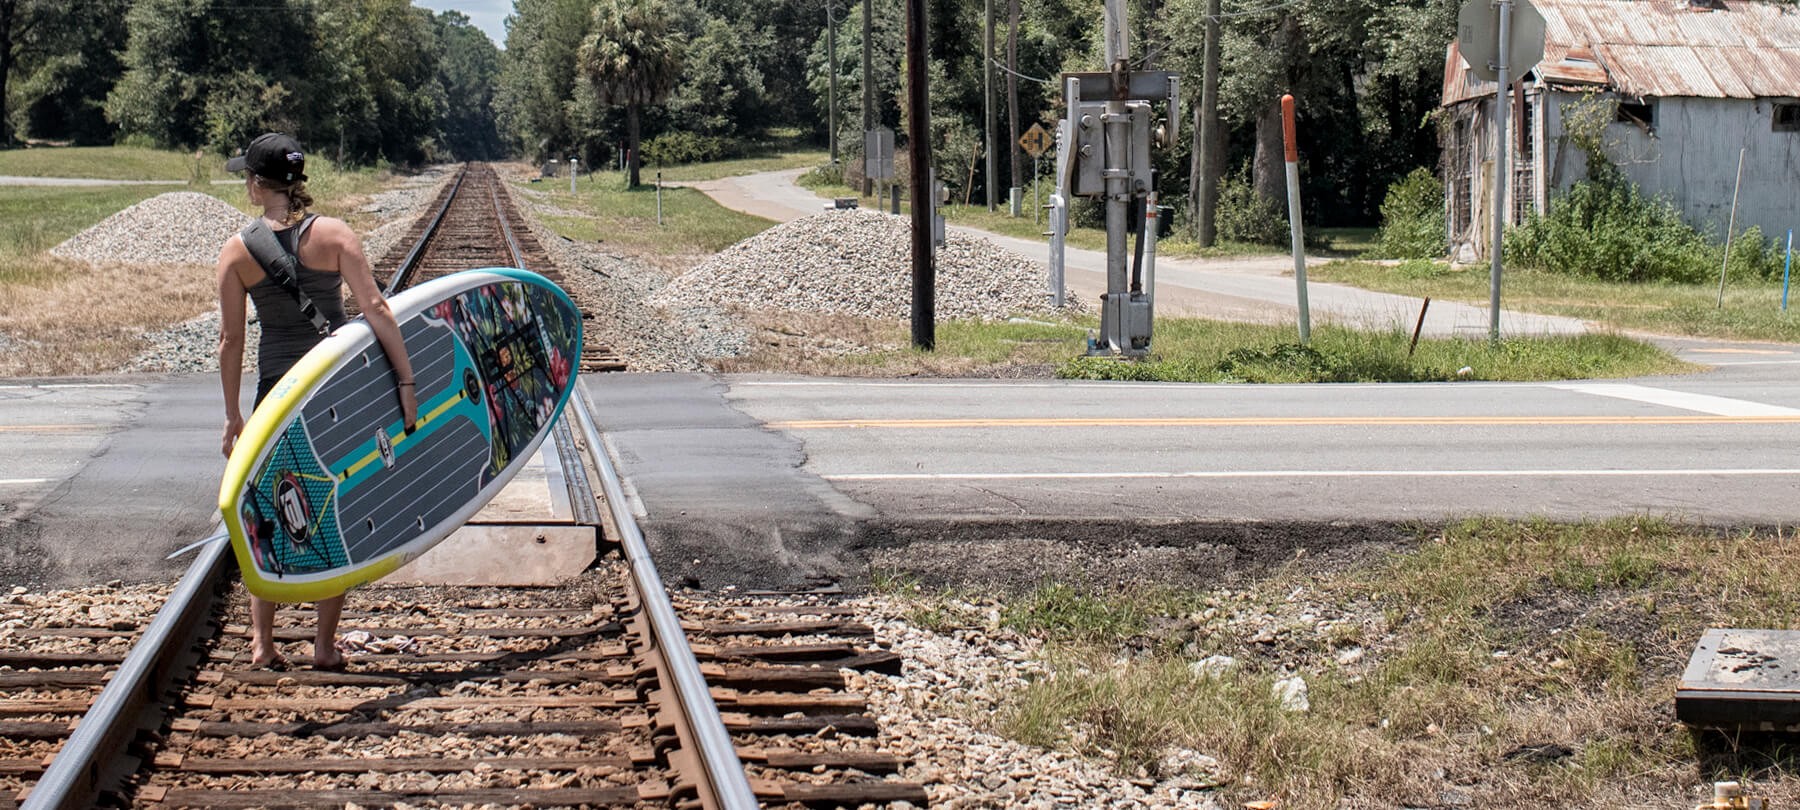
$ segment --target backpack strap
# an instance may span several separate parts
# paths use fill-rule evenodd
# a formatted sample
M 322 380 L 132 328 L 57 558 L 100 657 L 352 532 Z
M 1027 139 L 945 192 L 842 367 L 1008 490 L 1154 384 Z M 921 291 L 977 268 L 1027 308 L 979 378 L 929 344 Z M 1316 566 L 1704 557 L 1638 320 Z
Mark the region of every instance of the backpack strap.
M 312 323 L 319 334 L 329 334 L 330 324 L 300 286 L 298 274 L 299 259 L 283 247 L 267 224 L 259 218 L 244 227 L 239 233 L 247 249 L 273 282 L 294 297 L 301 311 Z

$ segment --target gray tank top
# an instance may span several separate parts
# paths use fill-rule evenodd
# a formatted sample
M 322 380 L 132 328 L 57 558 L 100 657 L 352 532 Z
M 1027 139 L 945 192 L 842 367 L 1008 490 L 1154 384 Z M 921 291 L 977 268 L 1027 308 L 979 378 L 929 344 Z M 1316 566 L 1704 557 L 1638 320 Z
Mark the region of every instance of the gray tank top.
M 283 374 L 322 339 L 310 319 L 303 314 L 294 296 L 267 277 L 247 290 L 255 304 L 262 329 L 258 352 L 259 376 L 264 378 Z M 334 330 L 346 321 L 341 290 L 341 274 L 297 266 L 298 284 Z M 297 257 L 297 243 L 318 215 L 309 214 L 297 225 L 274 233 L 282 248 Z

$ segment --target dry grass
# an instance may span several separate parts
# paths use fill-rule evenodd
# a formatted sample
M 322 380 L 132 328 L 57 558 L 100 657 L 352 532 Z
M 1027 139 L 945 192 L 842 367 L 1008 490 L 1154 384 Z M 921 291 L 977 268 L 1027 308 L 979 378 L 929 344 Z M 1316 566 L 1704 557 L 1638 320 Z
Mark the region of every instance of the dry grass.
M 1149 586 L 1123 595 L 1108 588 L 1053 585 L 1003 601 L 1003 625 L 1043 638 L 1056 674 L 1019 689 L 991 722 L 1007 736 L 1113 761 L 1123 774 L 1163 778 L 1158 761 L 1173 748 L 1192 748 L 1222 762 L 1217 796 L 1225 806 L 1275 797 L 1283 808 L 1396 807 L 1691 807 L 1714 780 L 1745 780 L 1780 807 L 1800 802 L 1800 758 L 1791 739 L 1736 739 L 1691 731 L 1672 716 L 1675 684 L 1706 627 L 1794 627 L 1800 619 L 1800 539 L 1788 532 L 1716 533 L 1648 518 L 1576 525 L 1475 520 L 1424 534 L 1416 548 L 1347 565 L 1297 558 L 1282 569 L 1197 593 Z M 1274 682 L 1295 673 L 1307 681 L 1311 710 L 1285 711 L 1271 692 Z M 1194 673 L 1192 663 L 1216 654 L 1233 656 L 1239 666 L 1218 678 Z M 982 624 L 979 615 L 940 622 Z
M 143 334 L 196 316 L 214 307 L 216 292 L 211 267 L 192 265 L 129 265 L 95 266 L 41 256 L 32 260 L 0 259 L 0 348 L 0 376 L 39 377 L 94 374 L 112 371 L 144 349 Z

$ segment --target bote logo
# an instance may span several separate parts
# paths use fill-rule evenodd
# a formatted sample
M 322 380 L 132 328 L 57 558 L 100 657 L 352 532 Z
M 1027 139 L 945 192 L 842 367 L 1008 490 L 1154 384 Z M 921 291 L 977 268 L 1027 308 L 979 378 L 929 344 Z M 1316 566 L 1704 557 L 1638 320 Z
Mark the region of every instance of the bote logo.
M 297 543 L 305 542 L 308 536 L 310 527 L 310 509 L 305 490 L 297 476 L 291 472 L 283 472 L 276 488 L 276 499 L 282 524 L 292 539 Z

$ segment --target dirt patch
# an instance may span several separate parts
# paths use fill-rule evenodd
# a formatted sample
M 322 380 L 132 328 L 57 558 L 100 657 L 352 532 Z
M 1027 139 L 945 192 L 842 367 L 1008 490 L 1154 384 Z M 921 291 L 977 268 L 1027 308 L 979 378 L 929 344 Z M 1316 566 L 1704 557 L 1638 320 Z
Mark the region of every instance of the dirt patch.
M 1419 527 L 1388 524 L 1241 522 L 1145 522 L 1066 520 L 994 520 L 990 521 L 886 522 L 870 527 L 864 535 L 873 572 L 909 579 L 927 588 L 972 589 L 1003 596 L 1023 593 L 1049 582 L 1061 582 L 1102 594 L 1123 587 L 1210 588 L 1226 583 L 1248 583 L 1294 567 L 1317 572 L 1344 570 L 1411 546 L 1423 532 Z

